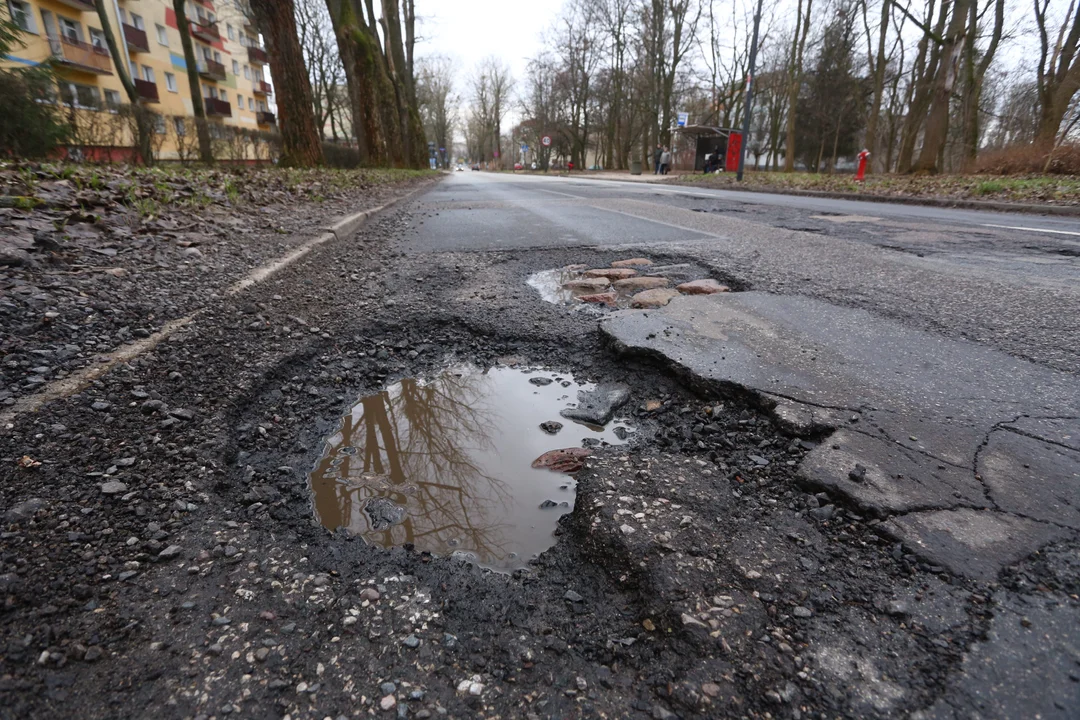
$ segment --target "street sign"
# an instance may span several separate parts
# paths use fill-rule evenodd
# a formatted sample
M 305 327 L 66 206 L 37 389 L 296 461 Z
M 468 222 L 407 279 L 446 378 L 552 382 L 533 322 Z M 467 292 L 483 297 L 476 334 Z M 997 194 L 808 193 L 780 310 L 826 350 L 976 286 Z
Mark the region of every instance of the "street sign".
M 686 112 L 679 112 L 677 118 L 677 127 L 687 127 L 689 119 L 689 114 Z
M 528 152 L 529 148 L 527 144 L 522 144 L 520 149 L 522 153 Z
M 541 144 L 545 147 L 550 147 L 552 144 L 552 140 L 550 136 L 545 135 L 541 139 Z

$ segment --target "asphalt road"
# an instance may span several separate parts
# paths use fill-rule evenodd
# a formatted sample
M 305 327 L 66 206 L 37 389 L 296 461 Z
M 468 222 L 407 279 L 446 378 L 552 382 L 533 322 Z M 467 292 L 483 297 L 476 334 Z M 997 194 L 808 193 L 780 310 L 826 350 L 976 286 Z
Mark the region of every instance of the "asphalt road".
M 602 246 L 622 246 L 698 260 L 741 288 L 807 296 L 844 306 L 858 308 L 952 338 L 969 339 L 1054 369 L 1080 371 L 1080 258 L 1080 219 L 924 207 L 569 178 L 464 172 L 455 173 L 422 199 L 424 208 L 438 216 L 415 228 L 407 249 L 416 252 Z

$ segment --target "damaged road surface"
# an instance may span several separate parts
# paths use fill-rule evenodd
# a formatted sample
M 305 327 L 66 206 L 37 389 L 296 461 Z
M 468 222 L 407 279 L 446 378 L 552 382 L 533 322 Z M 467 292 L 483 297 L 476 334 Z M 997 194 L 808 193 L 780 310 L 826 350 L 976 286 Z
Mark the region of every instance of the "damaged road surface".
M 0 718 L 590 718 L 1073 718 L 1080 703 L 1080 358 L 1080 274 L 1075 257 L 991 224 L 1024 227 L 1022 219 L 935 210 L 931 220 L 872 204 L 854 222 L 822 221 L 824 209 L 734 202 L 715 191 L 459 172 L 404 200 L 225 294 L 193 255 L 176 280 L 198 312 L 80 384 L 52 385 L 34 345 L 37 319 L 19 318 L 24 350 L 5 359 L 5 377 L 37 377 L 7 398 L 0 448 Z M 55 288 L 63 281 L 33 267 L 18 269 L 17 285 Z M 283 227 L 298 227 L 312 208 L 276 207 Z M 48 342 L 60 342 L 66 304 L 46 327 Z M 350 213 L 384 203 L 356 196 Z

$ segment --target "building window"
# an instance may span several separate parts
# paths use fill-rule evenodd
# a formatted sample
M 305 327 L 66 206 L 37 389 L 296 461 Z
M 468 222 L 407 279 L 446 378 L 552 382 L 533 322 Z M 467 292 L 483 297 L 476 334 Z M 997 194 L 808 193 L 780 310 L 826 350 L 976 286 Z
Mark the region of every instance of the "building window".
M 81 24 L 64 17 L 58 17 L 61 34 L 71 40 L 81 42 L 82 40 Z
M 265 102 L 261 100 L 257 102 L 257 105 L 258 111 L 262 112 L 266 112 L 267 111 L 267 107 Z
M 239 66 L 240 68 L 238 61 L 234 60 L 232 62 L 232 71 L 234 75 L 239 75 Z
M 100 109 L 101 105 L 101 96 L 98 88 L 69 82 L 62 82 L 60 86 L 61 103 L 70 107 L 93 109 Z
M 169 45 L 168 38 L 167 30 L 164 26 L 157 24 L 159 25 L 155 25 L 157 37 L 159 44 L 166 47 Z
M 21 0 L 9 0 L 9 4 L 10 14 L 13 21 L 18 27 L 24 31 L 32 33 L 37 33 L 32 11 L 28 3 Z
M 145 30 L 144 20 L 143 20 L 142 16 L 132 13 L 131 14 L 132 26 L 140 30 Z
M 237 98 L 238 108 L 242 111 L 244 108 L 244 99 L 242 95 L 241 94 L 237 94 Z
M 153 69 L 147 66 L 143 66 L 142 71 L 143 79 L 148 82 L 155 83 L 156 85 L 156 80 L 155 75 Z
M 159 114 L 154 114 L 155 132 L 156 134 L 163 135 L 167 133 L 167 128 L 164 116 Z
M 247 103 L 248 101 L 248 110 L 254 112 L 255 109 L 254 104 L 253 98 L 249 97 Z
M 243 72 L 245 79 L 249 80 L 253 79 L 251 77 L 250 68 L 248 65 L 244 65 L 243 70 Z
M 220 52 L 216 51 L 214 51 L 213 56 L 214 61 L 220 64 L 222 63 L 222 57 Z
M 168 90 L 172 92 L 178 92 L 176 77 L 173 73 L 165 72 L 165 79 Z
M 114 90 L 107 90 L 104 91 L 106 107 L 112 112 L 116 112 L 121 103 L 121 97 L 118 91 Z
M 231 41 L 235 40 L 235 31 L 231 23 L 226 25 L 228 39 Z
M 186 123 L 184 118 L 180 117 L 175 117 L 173 118 L 176 135 L 181 137 L 186 136 Z

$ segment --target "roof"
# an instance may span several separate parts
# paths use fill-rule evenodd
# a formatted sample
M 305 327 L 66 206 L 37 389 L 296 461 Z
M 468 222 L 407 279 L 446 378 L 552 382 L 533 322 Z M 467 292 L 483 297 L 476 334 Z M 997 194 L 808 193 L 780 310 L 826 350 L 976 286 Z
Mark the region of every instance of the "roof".
M 697 137 L 706 136 L 715 136 L 726 137 L 732 132 L 739 132 L 732 128 L 726 128 L 703 125 L 690 125 L 685 127 L 675 128 L 675 132 Z

